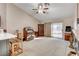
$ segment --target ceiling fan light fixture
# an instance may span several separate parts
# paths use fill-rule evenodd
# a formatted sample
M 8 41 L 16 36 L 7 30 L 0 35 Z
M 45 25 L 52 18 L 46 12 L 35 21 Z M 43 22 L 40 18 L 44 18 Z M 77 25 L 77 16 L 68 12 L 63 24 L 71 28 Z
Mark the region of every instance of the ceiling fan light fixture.
M 38 13 L 42 13 L 42 10 L 38 10 Z
M 40 3 L 39 2 L 38 7 L 37 9 L 31 9 L 33 10 L 37 10 L 36 14 L 37 13 L 39 13 L 43 14 L 47 13 L 47 12 L 49 8 L 48 9 L 49 3 Z

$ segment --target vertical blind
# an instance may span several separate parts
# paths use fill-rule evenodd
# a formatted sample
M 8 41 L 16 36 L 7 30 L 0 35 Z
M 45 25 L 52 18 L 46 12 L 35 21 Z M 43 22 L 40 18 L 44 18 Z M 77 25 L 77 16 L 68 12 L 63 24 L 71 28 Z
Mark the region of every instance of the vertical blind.
M 51 26 L 51 36 L 55 37 L 62 38 L 62 30 L 63 24 L 61 23 L 52 23 Z

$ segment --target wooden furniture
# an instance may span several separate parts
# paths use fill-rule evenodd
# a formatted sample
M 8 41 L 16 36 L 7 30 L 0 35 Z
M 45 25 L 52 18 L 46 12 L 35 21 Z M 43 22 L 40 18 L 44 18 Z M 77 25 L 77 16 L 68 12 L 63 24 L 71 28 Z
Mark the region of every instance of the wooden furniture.
M 28 41 L 34 39 L 36 33 L 35 32 L 31 27 L 25 27 L 23 30 L 23 41 Z
M 72 36 L 71 32 L 69 33 L 65 33 L 65 40 L 68 41 L 72 40 Z
M 38 37 L 38 32 L 37 31 L 33 32 L 35 33 L 35 37 Z
M 44 24 L 38 24 L 38 36 L 44 36 Z
M 23 43 L 21 32 L 20 34 L 19 30 L 16 30 L 16 33 L 17 37 L 13 39 L 12 38 L 9 42 L 9 55 L 13 56 L 16 55 L 17 55 L 23 52 L 22 41 Z
M 17 39 L 14 39 L 10 41 L 9 46 L 9 55 L 14 56 L 19 54 L 23 52 L 23 50 L 21 46 L 21 42 Z
M 23 28 L 23 41 L 26 41 L 27 39 L 27 33 L 26 28 Z
M 17 39 L 24 41 L 23 40 L 23 34 L 18 30 L 16 30 Z

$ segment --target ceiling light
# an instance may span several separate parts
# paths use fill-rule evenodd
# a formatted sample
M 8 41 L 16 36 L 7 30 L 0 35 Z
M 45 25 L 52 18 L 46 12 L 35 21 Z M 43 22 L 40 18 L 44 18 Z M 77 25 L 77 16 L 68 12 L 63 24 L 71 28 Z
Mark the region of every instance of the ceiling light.
M 47 13 L 47 12 L 49 8 L 48 9 L 49 3 L 39 3 L 37 8 L 31 10 L 35 10 L 37 14 L 39 13 L 43 14 Z

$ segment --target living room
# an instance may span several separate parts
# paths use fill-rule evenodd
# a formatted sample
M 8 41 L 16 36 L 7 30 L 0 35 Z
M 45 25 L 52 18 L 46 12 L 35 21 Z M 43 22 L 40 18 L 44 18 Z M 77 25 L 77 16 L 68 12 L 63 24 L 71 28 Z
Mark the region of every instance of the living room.
M 14 39 L 13 37 L 19 38 L 20 40 L 21 38 L 21 43 L 19 44 L 23 45 L 21 47 L 22 53 L 19 53 L 18 55 L 24 56 L 32 55 L 33 57 L 34 55 L 37 56 L 41 55 L 45 56 L 43 55 L 51 56 L 49 55 L 56 56 L 54 55 L 63 56 L 61 55 L 67 56 L 69 52 L 74 50 L 73 48 L 69 49 L 66 51 L 63 49 L 67 49 L 69 42 L 70 44 L 71 32 L 70 34 L 71 30 L 70 29 L 74 29 L 76 30 L 78 29 L 77 25 L 78 25 L 77 19 L 79 16 L 79 4 L 75 3 L 0 3 L 0 16 L 1 20 L 0 21 L 1 21 L 0 26 L 1 24 L 1 30 L 5 32 L 10 33 L 16 36 L 12 36 L 12 37 L 12 38 L 9 37 L 8 39 Z M 40 11 L 42 12 L 41 15 L 39 10 L 42 9 L 43 4 L 45 7 L 46 5 L 46 8 L 44 7 L 45 10 Z M 6 55 L 6 48 L 5 50 L 1 50 L 1 51 L 5 51 L 5 52 L 2 53 L 4 54 L 0 54 L 1 55 Z M 13 50 L 12 51 L 12 52 L 11 51 L 10 55 L 17 55 L 15 52 L 14 54 Z M 32 31 L 32 33 L 26 34 L 27 33 L 27 29 Z M 1 41 L 2 40 L 4 41 L 3 37 L 1 37 Z M 35 36 L 32 36 L 28 34 L 33 34 Z M 62 48 L 58 48 L 60 44 Z M 55 45 L 57 46 L 55 47 L 56 46 L 51 47 L 51 45 Z M 68 34 L 67 39 L 65 36 Z M 64 40 L 65 42 L 64 44 L 63 41 L 60 40 Z M 34 49 L 31 48 L 34 48 L 36 47 L 38 48 Z M 12 49 L 14 48 L 12 46 L 11 50 Z M 11 43 L 12 44 L 13 44 L 12 40 Z M 63 52 L 60 54 L 58 53 Z M 59 24 L 62 23 L 62 25 Z M 29 35 L 28 38 L 27 35 Z M 30 38 L 33 37 L 33 39 Z M 5 40 L 4 44 L 6 42 Z M 75 54 L 77 53 L 75 52 L 74 52 Z M 9 33 L 8 35 L 10 36 Z M 32 52 L 31 49 L 33 50 Z M 60 50 L 55 50 L 58 49 Z M 69 29 L 67 29 L 68 27 Z M 40 7 L 41 5 L 41 8 Z M 53 41 L 53 44 L 52 43 Z M 58 43 L 59 42 L 61 43 Z M 47 49 L 48 48 L 50 49 Z M 45 50 L 46 49 L 48 50 Z M 13 54 L 12 53 L 13 52 L 13 53 Z

